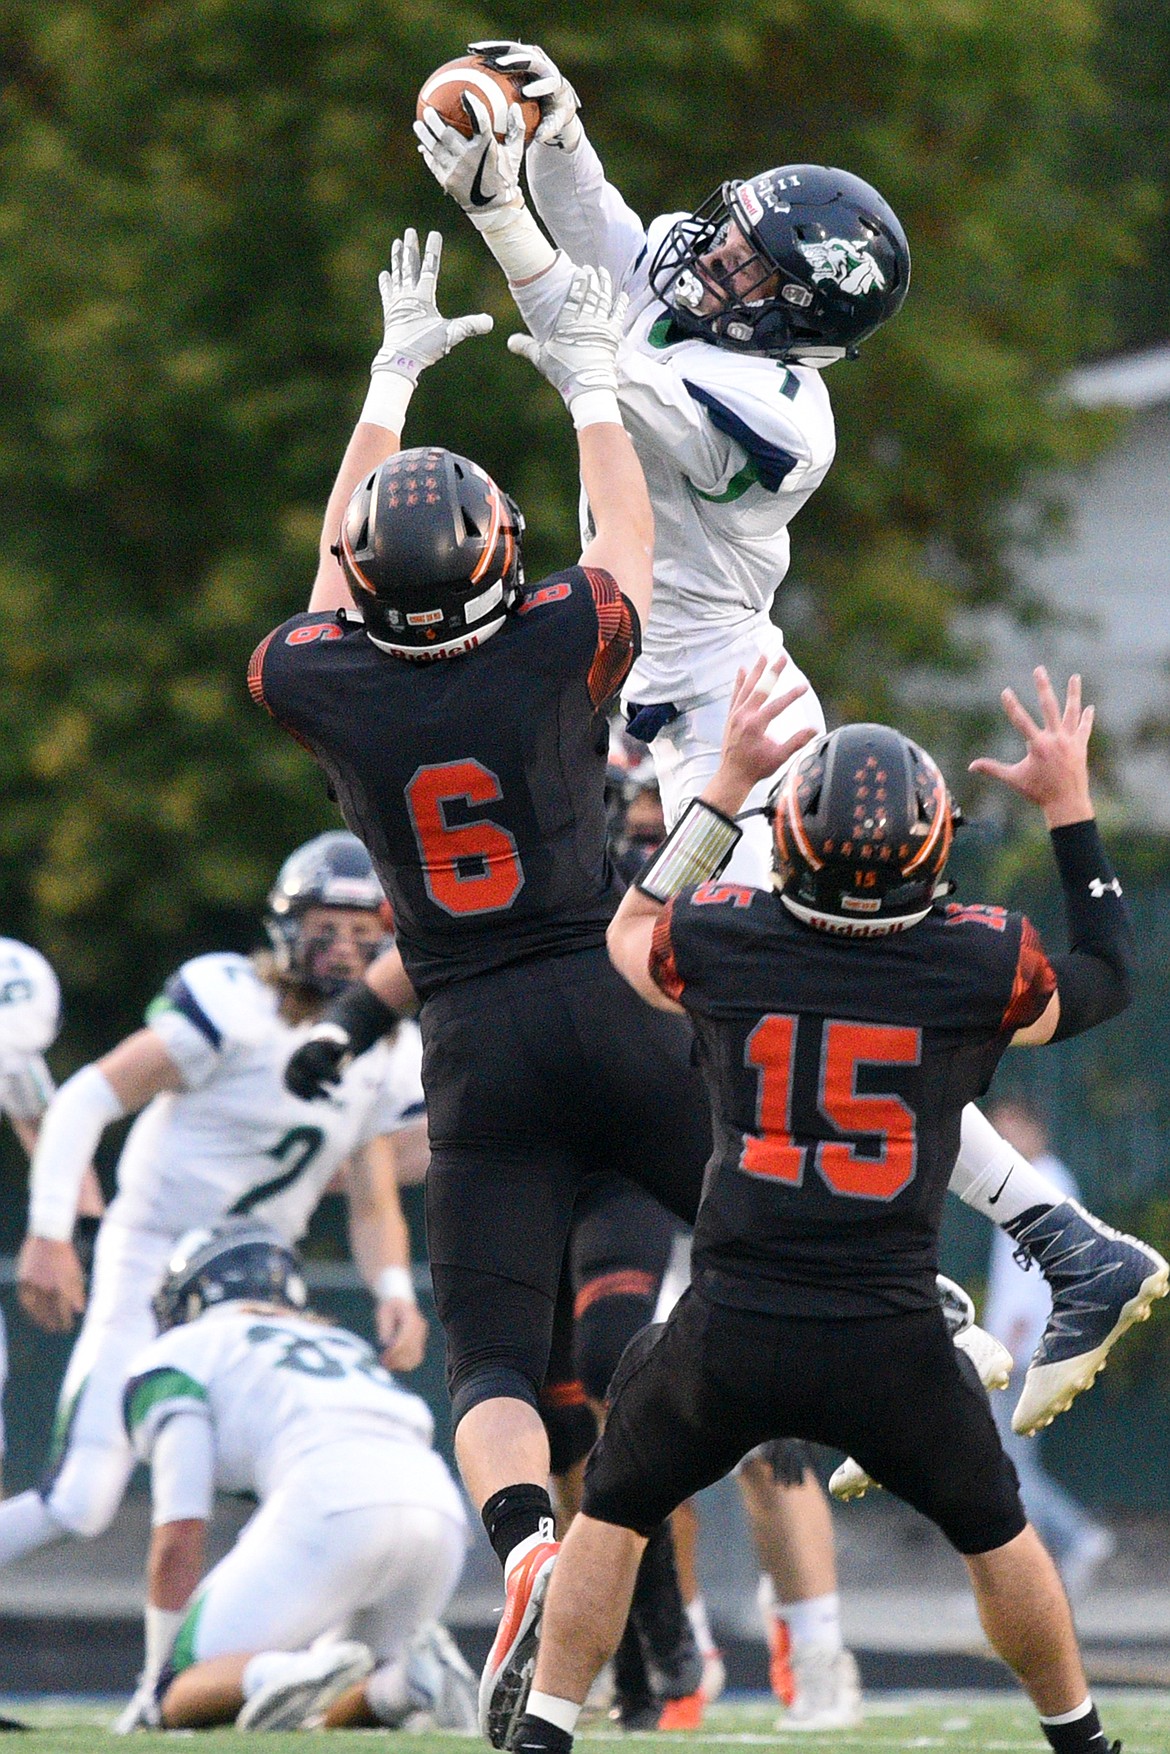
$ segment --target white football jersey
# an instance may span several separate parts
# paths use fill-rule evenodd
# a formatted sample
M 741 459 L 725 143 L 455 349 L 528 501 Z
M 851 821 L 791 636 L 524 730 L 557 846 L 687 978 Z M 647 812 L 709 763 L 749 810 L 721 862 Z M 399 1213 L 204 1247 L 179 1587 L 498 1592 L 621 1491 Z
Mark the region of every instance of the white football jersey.
M 39 1121 L 54 1093 L 54 1083 L 42 1054 L 57 1036 L 60 1020 L 60 991 L 56 976 L 45 958 L 29 946 L 10 938 L 0 938 L 0 1108 L 15 1120 Z
M 573 260 L 605 267 L 630 298 L 626 335 L 618 354 L 618 400 L 644 471 L 655 517 L 654 596 L 640 654 L 622 693 L 630 700 L 681 704 L 727 690 L 760 628 L 768 623 L 770 606 L 789 565 L 788 523 L 825 477 L 835 453 L 835 428 L 827 392 L 818 371 L 728 350 L 683 334 L 648 285 L 648 266 L 677 215 L 661 216 L 646 229 L 605 177 L 588 141 L 572 155 L 534 146 L 528 153 L 529 182 L 541 217 Z M 583 541 L 590 534 L 583 507 Z
M 421 1046 L 416 1024 L 404 1021 L 392 1042 L 381 1042 L 352 1063 L 325 1100 L 303 1101 L 287 1091 L 282 1077 L 289 1055 L 307 1038 L 311 1023 L 293 1027 L 279 1015 L 279 996 L 244 956 L 216 952 L 185 963 L 147 1012 L 148 1026 L 160 1037 L 183 1076 L 184 1090 L 155 1097 L 135 1120 L 121 1155 L 110 1218 L 122 1225 L 179 1235 L 190 1228 L 214 1224 L 226 1216 L 250 1214 L 270 1224 L 289 1242 L 297 1241 L 339 1166 L 362 1144 L 422 1121 Z
M 440 1458 L 430 1449 L 434 1424 L 425 1402 L 400 1388 L 365 1342 L 346 1330 L 275 1307 L 232 1302 L 158 1336 L 132 1363 L 124 1396 L 125 1423 L 138 1456 L 148 1461 L 160 1428 L 174 1413 L 191 1412 L 208 1418 L 213 1430 L 216 1489 L 228 1493 L 254 1492 L 262 1501 L 314 1454 L 326 1465 L 320 1470 L 332 1510 L 363 1503 L 434 1503 L 437 1479 L 441 1501 L 449 1495 L 452 1515 L 462 1520 L 461 1500 Z M 401 1446 L 401 1456 L 388 1470 L 385 1443 Z

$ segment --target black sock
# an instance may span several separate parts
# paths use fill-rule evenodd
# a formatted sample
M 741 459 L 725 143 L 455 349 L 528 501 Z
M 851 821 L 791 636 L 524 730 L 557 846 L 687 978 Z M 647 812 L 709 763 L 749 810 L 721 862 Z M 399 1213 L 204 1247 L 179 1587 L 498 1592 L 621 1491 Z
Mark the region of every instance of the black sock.
M 570 1754 L 573 1744 L 572 1734 L 540 1717 L 526 1712 L 519 1720 L 509 1746 L 514 1754 Z
M 1041 1727 L 1055 1754 L 1109 1754 L 1109 1748 L 1095 1707 L 1090 1703 L 1088 1711 L 1083 1715 L 1070 1722 L 1054 1724 L 1041 1719 Z
M 554 1539 L 555 1523 L 550 1499 L 546 1489 L 531 1483 L 523 1482 L 506 1487 L 495 1493 L 485 1502 L 481 1514 L 490 1542 L 502 1565 L 506 1564 L 508 1555 L 517 1544 L 537 1533 L 547 1534 L 549 1540 Z

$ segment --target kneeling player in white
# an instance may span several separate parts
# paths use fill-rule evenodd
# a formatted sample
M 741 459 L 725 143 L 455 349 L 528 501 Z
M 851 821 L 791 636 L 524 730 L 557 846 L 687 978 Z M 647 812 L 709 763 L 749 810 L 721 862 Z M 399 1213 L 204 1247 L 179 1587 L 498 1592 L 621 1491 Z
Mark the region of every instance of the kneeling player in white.
M 240 1729 L 297 1729 L 355 1686 L 361 1693 L 344 1706 L 345 1720 L 396 1726 L 422 1715 L 432 1727 L 474 1730 L 476 1682 L 437 1621 L 457 1584 L 467 1542 L 461 1495 L 431 1443 L 433 1420 L 424 1402 L 400 1389 L 363 1340 L 307 1311 L 299 1261 L 276 1230 L 245 1218 L 183 1238 L 153 1304 L 161 1334 L 134 1361 L 125 1393 L 125 1421 L 137 1455 L 151 1466 L 153 1522 L 146 1615 L 146 1666 L 137 1694 L 117 1727 L 198 1727 L 237 1720 Z M 206 1530 L 216 1490 L 257 1495 L 261 1505 L 225 1558 L 202 1578 Z
M 29 1231 L 18 1265 L 22 1296 L 31 1310 L 30 1293 L 66 1308 L 81 1274 L 70 1239 L 79 1183 L 104 1127 L 141 1108 L 118 1164 L 118 1190 L 97 1236 L 90 1302 L 62 1387 L 49 1467 L 40 1487 L 0 1504 L 0 1564 L 65 1535 L 91 1537 L 105 1530 L 117 1509 L 134 1463 L 121 1418 L 121 1396 L 129 1361 L 156 1333 L 149 1300 L 182 1233 L 239 1214 L 261 1217 L 295 1242 L 336 1172 L 345 1166 L 353 1254 L 378 1303 L 378 1333 L 391 1367 L 411 1368 L 421 1360 L 427 1327 L 414 1303 L 409 1267 L 409 1241 L 396 1190 L 398 1140 L 425 1150 L 418 1031 L 409 1023 L 344 1074 L 327 1105 L 300 1102 L 284 1088 L 282 1068 L 328 998 L 354 982 L 385 942 L 381 892 L 365 849 L 349 833 L 330 833 L 307 843 L 287 860 L 270 895 L 267 921 L 275 952 L 266 962 L 231 954 L 204 955 L 184 964 L 148 1012 L 147 1026 L 63 1084 L 46 1114 L 32 1164 Z
M 653 604 L 623 698 L 633 732 L 650 744 L 669 828 L 715 773 L 736 672 L 784 650 L 769 611 L 789 565 L 789 523 L 828 474 L 837 442 L 823 368 L 847 358 L 901 307 L 910 282 L 910 253 L 900 222 L 878 191 L 846 171 L 795 163 L 722 185 L 692 214 L 661 215 L 645 226 L 606 176 L 582 125 L 574 89 L 539 47 L 497 40 L 471 45 L 539 102 L 543 118 L 526 153 L 520 107 L 510 110 L 505 140 L 496 141 L 486 107 L 472 92 L 464 100 L 479 125 L 469 140 L 430 109 L 414 127 L 425 164 L 484 236 L 532 333 L 547 338 L 566 293 L 574 263 L 604 267 L 629 301 L 617 369 L 621 413 L 645 473 L 655 520 Z M 1168 1289 L 1170 1270 L 1157 1252 L 1104 1226 L 1002 1140 L 974 1105 L 967 1106 L 950 1190 L 1011 1235 L 1021 1253 L 1038 1264 L 1053 1294 L 1052 1315 L 1027 1374 L 1012 1428 L 1027 1434 L 1046 1424 L 1092 1382 L 1116 1340 Z M 768 888 L 771 857 L 762 786 L 747 799 L 749 819 L 725 877 Z M 810 688 L 771 727 L 780 742 L 805 725 L 824 731 L 821 707 Z M 518 177 L 523 162 L 537 210 L 559 249 L 543 235 L 527 208 Z M 790 661 L 773 692 L 788 691 L 801 677 Z

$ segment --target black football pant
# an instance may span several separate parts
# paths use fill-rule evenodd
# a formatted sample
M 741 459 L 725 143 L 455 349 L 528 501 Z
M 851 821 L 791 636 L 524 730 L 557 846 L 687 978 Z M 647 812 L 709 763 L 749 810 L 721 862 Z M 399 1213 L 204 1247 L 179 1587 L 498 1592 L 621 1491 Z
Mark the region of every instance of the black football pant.
M 588 1179 L 600 1171 L 629 1178 L 688 1224 L 694 1220 L 711 1143 L 709 1112 L 701 1079 L 691 1062 L 692 1031 L 684 1019 L 649 1008 L 615 972 L 603 947 L 508 967 L 455 984 L 426 1000 L 421 1016 L 431 1160 L 427 1180 L 428 1246 L 437 1310 L 444 1328 L 454 1423 L 481 1400 L 504 1395 L 537 1403 L 549 1360 L 555 1299 L 575 1204 Z
M 836 1320 L 760 1314 L 713 1304 L 692 1286 L 663 1325 L 636 1338 L 617 1372 L 606 1427 L 587 1464 L 583 1508 L 588 1515 L 648 1535 L 680 1502 L 728 1473 L 743 1455 L 770 1438 L 795 1437 L 846 1451 L 877 1482 L 932 1520 L 960 1553 L 991 1551 L 1014 1538 L 1026 1526 L 1014 1468 L 1002 1448 L 984 1389 L 953 1346 L 940 1309 Z

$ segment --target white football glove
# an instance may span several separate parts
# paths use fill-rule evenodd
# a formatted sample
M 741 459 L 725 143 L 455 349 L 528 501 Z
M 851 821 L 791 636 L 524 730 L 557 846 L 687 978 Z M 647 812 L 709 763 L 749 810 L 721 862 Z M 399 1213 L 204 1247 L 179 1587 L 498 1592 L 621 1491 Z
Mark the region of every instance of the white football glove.
M 622 336 L 627 297 L 623 292 L 615 300 L 609 272 L 591 267 L 575 268 L 564 303 L 550 336 L 542 343 L 529 334 L 512 334 L 508 339 L 508 350 L 529 360 L 562 395 L 567 404 L 584 391 L 606 390 L 617 393 L 616 356 Z
M 578 117 L 580 101 L 573 87 L 540 46 L 505 40 L 487 40 L 468 44 L 470 51 L 481 56 L 492 67 L 520 78 L 527 77 L 521 87 L 522 95 L 539 103 L 542 118 L 534 135 L 534 141 L 573 152 L 581 139 L 582 127 Z
M 442 189 L 473 217 L 524 201 L 518 180 L 524 152 L 524 123 L 519 104 L 509 106 L 504 142 L 496 141 L 487 107 L 480 98 L 468 90 L 462 99 L 474 122 L 475 131 L 469 139 L 445 121 L 434 107 L 425 107 L 422 118 L 413 124 L 421 156 Z
M 140 1730 L 158 1730 L 161 1726 L 161 1712 L 156 1698 L 154 1685 L 139 1684 L 138 1690 L 111 1727 L 113 1734 L 124 1735 Z
M 437 230 L 428 234 L 425 251 L 420 263 L 418 237 L 413 228 L 408 228 L 402 239 L 393 241 L 390 270 L 378 275 L 384 321 L 383 343 L 372 363 L 371 374 L 392 373 L 416 383 L 421 371 L 437 362 L 468 337 L 489 333 L 494 319 L 486 312 L 446 320 L 437 309 L 436 293 L 443 239 Z

